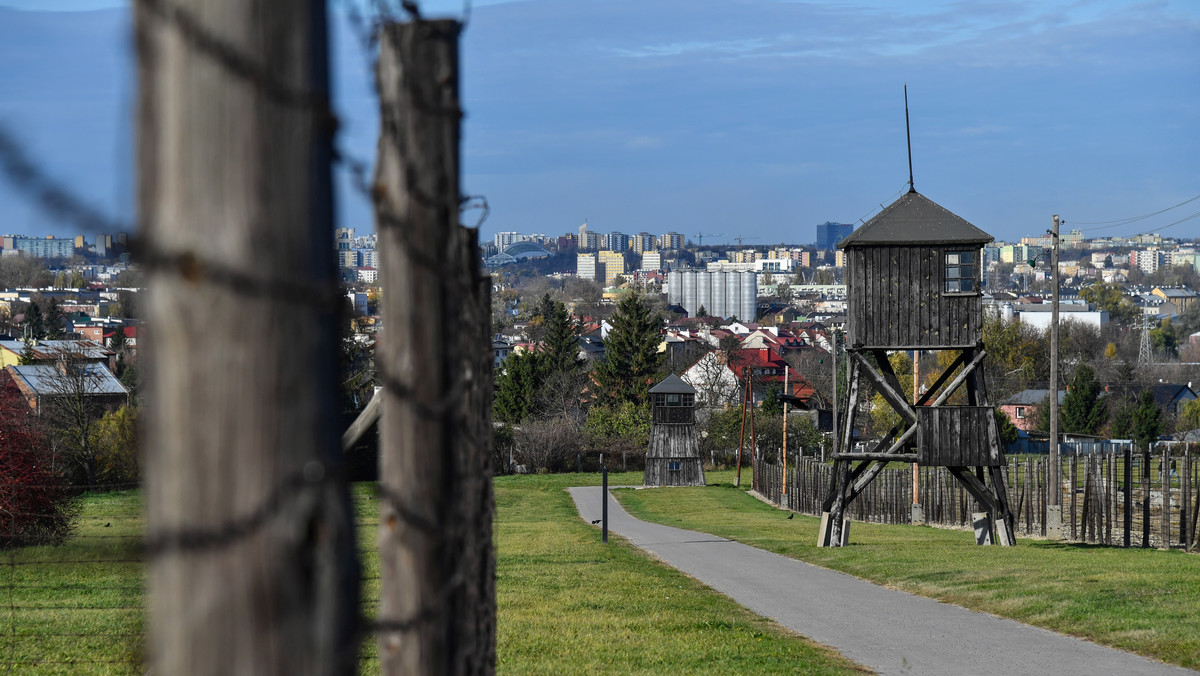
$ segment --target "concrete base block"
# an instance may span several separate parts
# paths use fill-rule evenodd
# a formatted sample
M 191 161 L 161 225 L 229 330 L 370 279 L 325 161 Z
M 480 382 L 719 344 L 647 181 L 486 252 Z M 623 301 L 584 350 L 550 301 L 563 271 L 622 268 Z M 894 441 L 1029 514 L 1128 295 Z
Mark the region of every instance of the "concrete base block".
M 920 504 L 913 504 L 911 507 L 911 523 L 915 525 L 925 524 L 925 514 L 923 508 Z
M 1046 539 L 1056 541 L 1064 539 L 1061 505 L 1048 505 L 1046 508 Z
M 977 545 L 992 545 L 992 523 L 988 512 L 972 512 L 972 519 Z

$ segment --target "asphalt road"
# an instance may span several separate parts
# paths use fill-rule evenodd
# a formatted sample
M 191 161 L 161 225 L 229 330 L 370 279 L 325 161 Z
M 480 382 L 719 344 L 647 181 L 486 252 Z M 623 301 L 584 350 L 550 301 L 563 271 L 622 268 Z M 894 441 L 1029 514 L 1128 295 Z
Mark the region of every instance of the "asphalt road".
M 1013 676 L 1029 674 L 1063 676 L 1193 674 L 1198 673 L 1024 624 L 875 585 L 857 578 L 707 534 L 644 522 L 629 516 L 609 494 L 609 532 L 616 533 L 660 559 L 726 595 L 747 608 L 817 642 L 833 647 L 851 660 L 883 674 Z M 601 489 L 597 487 L 569 488 L 581 517 L 588 523 L 601 517 Z

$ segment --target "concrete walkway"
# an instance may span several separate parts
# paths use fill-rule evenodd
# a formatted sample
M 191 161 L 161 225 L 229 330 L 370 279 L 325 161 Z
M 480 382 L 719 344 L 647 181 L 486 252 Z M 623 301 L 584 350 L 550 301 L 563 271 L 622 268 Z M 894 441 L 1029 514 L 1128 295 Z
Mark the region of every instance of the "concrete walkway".
M 609 494 L 609 530 L 731 598 L 747 608 L 817 642 L 833 647 L 851 660 L 883 674 L 1011 676 L 1029 674 L 1061 676 L 1192 674 L 1196 673 L 1050 631 L 879 586 L 860 579 L 707 534 L 644 522 L 629 516 Z M 601 489 L 597 487 L 569 488 L 581 517 L 588 523 L 601 517 Z

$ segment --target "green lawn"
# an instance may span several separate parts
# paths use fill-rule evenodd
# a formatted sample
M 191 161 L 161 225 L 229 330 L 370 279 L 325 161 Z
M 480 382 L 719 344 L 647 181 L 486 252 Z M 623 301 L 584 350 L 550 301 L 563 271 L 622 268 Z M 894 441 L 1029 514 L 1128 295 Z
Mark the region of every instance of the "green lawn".
M 1023 540 L 1011 548 L 975 546 L 972 533 L 915 526 L 853 523 L 850 547 L 826 549 L 815 547 L 819 520 L 797 514 L 794 519 L 746 494 L 747 476 L 740 491 L 728 484 L 708 487 L 618 491 L 618 498 L 630 513 L 647 520 L 707 532 L 921 595 L 1010 618 L 1195 669 L 1200 665 L 1200 557 L 1176 551 L 1141 550 Z
M 614 535 L 607 546 L 600 543 L 600 532 L 579 519 L 565 487 L 600 483 L 597 474 L 502 477 L 496 480 L 498 569 L 497 574 L 499 671 L 511 673 L 861 673 L 860 669 L 828 650 L 815 645 L 750 612 L 673 569 L 655 562 Z M 610 475 L 610 484 L 641 484 L 641 473 Z
M 599 530 L 581 522 L 564 487 L 600 483 L 598 474 L 503 477 L 496 480 L 497 518 L 498 670 L 508 673 L 775 673 L 793 670 L 806 673 L 862 673 L 861 669 L 831 651 L 796 636 L 666 566 L 656 562 L 614 536 L 608 545 L 601 544 Z M 143 572 L 138 545 L 142 528 L 140 493 L 130 491 L 85 496 L 76 535 L 62 546 L 0 551 L 0 636 L 0 669 L 20 673 L 140 673 L 144 647 Z M 378 505 L 370 485 L 358 485 L 354 493 L 364 577 L 364 613 L 373 617 L 379 593 L 377 557 L 374 552 Z M 362 672 L 374 673 L 377 668 L 373 639 L 362 645 Z M 610 483 L 641 483 L 641 474 L 616 474 Z

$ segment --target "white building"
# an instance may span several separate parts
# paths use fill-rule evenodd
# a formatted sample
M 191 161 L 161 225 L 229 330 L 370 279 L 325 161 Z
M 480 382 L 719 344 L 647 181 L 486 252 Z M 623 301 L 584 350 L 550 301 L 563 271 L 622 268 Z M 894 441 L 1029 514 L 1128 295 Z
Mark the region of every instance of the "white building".
M 596 254 L 577 254 L 577 277 L 594 281 L 596 278 Z

